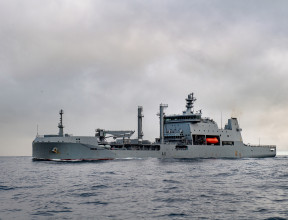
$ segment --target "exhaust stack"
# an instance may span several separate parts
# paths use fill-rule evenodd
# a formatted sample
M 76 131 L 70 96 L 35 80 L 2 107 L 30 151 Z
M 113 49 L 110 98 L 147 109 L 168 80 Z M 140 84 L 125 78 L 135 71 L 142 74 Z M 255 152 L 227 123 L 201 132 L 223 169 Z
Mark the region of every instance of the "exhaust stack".
M 144 116 L 142 114 L 143 108 L 142 106 L 138 106 L 138 143 L 141 144 L 142 142 L 143 135 L 142 126 L 142 119 Z

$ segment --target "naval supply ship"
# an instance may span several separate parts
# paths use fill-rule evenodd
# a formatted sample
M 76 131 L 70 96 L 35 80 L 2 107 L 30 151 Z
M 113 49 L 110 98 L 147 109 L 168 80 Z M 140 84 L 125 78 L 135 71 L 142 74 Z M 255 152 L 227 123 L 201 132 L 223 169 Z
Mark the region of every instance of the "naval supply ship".
M 177 158 L 181 159 L 200 158 L 253 158 L 276 157 L 276 145 L 256 145 L 244 144 L 241 135 L 242 130 L 239 126 L 237 118 L 230 118 L 224 128 L 219 128 L 215 121 L 209 118 L 203 118 L 201 110 L 194 112 L 194 102 L 197 100 L 192 92 L 186 99 L 186 109 L 182 114 L 174 115 L 165 115 L 164 110 L 169 105 L 165 104 L 160 104 L 160 112 L 158 115 L 160 119 L 160 135 L 152 142 L 143 139 L 142 123 L 143 113 L 143 107 L 138 105 L 138 136 L 135 140 L 130 138 L 135 132 L 132 130 L 124 130 L 120 131 L 112 130 L 96 129 L 95 136 L 76 136 L 64 134 L 63 117 L 64 112 L 60 109 L 60 123 L 58 124 L 59 132 L 55 135 L 37 135 L 32 144 L 34 160 L 74 161 L 107 160 L 126 158 Z

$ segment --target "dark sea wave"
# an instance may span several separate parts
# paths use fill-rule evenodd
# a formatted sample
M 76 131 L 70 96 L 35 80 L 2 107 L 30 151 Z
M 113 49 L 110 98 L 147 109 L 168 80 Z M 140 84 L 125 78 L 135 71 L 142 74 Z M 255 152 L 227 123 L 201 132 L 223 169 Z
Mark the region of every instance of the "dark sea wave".
M 274 158 L 228 160 L 224 159 L 188 160 L 164 159 L 137 159 L 94 162 L 60 162 L 34 161 L 29 157 L 0 157 L 1 174 L 0 179 L 0 219 L 272 219 L 288 219 L 288 157 L 283 156 Z

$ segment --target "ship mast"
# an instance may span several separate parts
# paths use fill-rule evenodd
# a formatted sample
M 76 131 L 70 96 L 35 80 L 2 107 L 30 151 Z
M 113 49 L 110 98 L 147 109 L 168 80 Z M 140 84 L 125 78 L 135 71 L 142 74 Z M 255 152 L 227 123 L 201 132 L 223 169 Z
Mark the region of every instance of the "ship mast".
M 166 104 L 160 104 L 160 115 L 159 113 L 160 119 L 160 144 L 163 144 L 164 142 L 164 117 L 165 113 L 164 112 L 164 108 L 166 108 L 169 106 Z
M 58 124 L 59 132 L 59 136 L 63 136 L 64 133 L 63 128 L 64 128 L 63 124 L 63 120 L 62 116 L 64 113 L 65 112 L 61 109 L 59 113 L 60 115 L 60 123 Z
M 186 105 L 186 109 L 187 108 L 185 112 L 182 113 L 189 114 L 194 113 L 194 108 L 193 110 L 194 104 L 194 103 L 197 99 L 194 97 L 194 93 L 190 93 L 188 96 L 188 98 L 186 98 L 186 103 L 187 101 Z

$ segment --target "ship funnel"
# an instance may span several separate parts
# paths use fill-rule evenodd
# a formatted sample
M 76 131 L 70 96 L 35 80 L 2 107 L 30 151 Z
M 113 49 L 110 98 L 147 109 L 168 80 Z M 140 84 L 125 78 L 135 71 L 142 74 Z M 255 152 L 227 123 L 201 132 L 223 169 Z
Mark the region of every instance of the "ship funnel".
M 60 115 L 60 123 L 58 124 L 59 132 L 59 136 L 63 136 L 64 134 L 63 128 L 64 128 L 63 124 L 63 120 L 62 116 L 64 113 L 65 112 L 61 109 L 59 113 Z
M 138 143 L 141 144 L 142 142 L 143 135 L 142 126 L 142 119 L 144 116 L 142 114 L 143 108 L 142 106 L 138 106 Z
M 166 104 L 160 104 L 160 115 L 159 113 L 160 119 L 160 144 L 163 144 L 164 142 L 164 108 L 168 107 L 168 105 Z

